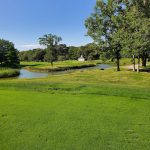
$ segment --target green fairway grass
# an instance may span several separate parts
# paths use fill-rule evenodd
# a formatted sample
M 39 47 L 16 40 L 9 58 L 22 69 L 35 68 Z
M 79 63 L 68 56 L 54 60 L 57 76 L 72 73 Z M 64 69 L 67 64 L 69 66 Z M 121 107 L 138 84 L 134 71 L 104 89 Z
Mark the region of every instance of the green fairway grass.
M 75 61 L 71 60 L 67 60 L 69 61 L 60 61 L 54 62 L 53 66 L 51 66 L 51 63 L 47 62 L 21 62 L 21 65 L 24 66 L 31 66 L 35 68 L 47 68 L 58 67 L 73 66 L 87 64 L 95 64 L 103 62 L 100 60 L 86 61 L 82 62 L 74 60 Z
M 77 69 L 81 67 L 82 68 L 93 66 L 97 64 L 101 64 L 103 63 L 110 64 L 115 67 L 115 62 L 109 61 L 111 60 L 104 61 L 100 60 L 96 60 L 80 62 L 75 60 L 69 60 L 65 61 L 60 61 L 54 62 L 53 66 L 52 67 L 51 63 L 45 62 L 21 62 L 21 67 L 25 67 L 27 69 L 37 71 L 35 70 L 40 71 L 55 71 L 63 69 L 65 70 L 69 69 L 73 68 L 71 69 L 77 68 Z M 130 58 L 122 58 L 120 62 L 120 65 L 123 66 L 132 65 L 132 59 Z M 137 64 L 137 59 L 136 62 Z
M 14 79 L 0 80 L 0 150 L 79 150 L 149 150 L 150 144 L 150 75 L 149 73 L 135 73 L 127 71 L 116 72 L 115 69 L 102 70 L 96 69 L 97 70 L 78 71 L 71 73 L 60 75 L 52 75 L 46 78 L 38 79 Z
M 73 60 L 75 61 L 67 60 L 69 61 L 62 61 L 54 62 L 53 66 L 52 67 L 51 63 L 45 62 L 21 62 L 21 66 L 24 67 L 29 70 L 38 71 L 50 72 L 53 71 L 63 71 L 72 69 L 76 69 L 90 67 L 96 66 L 96 64 L 101 63 L 103 62 L 100 60 L 87 61 L 81 62 L 77 61 Z

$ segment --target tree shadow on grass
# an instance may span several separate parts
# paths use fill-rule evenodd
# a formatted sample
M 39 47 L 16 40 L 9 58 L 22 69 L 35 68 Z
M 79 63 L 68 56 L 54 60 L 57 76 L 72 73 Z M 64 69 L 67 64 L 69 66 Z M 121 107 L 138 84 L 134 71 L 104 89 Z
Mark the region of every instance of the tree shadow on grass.
M 139 70 L 141 71 L 139 72 L 146 72 L 150 73 L 150 68 L 144 68 Z
M 27 67 L 31 67 L 40 66 L 40 64 L 30 64 L 26 65 L 24 64 L 20 64 L 20 68 Z

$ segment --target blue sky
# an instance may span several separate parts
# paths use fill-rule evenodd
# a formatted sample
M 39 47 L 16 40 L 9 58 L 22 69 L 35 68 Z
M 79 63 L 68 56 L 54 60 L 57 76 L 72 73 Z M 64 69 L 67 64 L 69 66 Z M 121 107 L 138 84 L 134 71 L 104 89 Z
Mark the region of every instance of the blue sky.
M 85 19 L 92 13 L 96 0 L 0 0 L 0 38 L 3 38 L 12 41 L 19 50 L 23 50 L 33 48 L 39 47 L 38 42 L 38 38 L 45 34 L 52 33 L 61 36 L 63 39 L 62 43 L 69 45 L 73 45 L 77 46 L 82 45 L 93 41 L 90 37 L 85 36 L 86 32 L 86 27 L 85 29 L 84 23 Z

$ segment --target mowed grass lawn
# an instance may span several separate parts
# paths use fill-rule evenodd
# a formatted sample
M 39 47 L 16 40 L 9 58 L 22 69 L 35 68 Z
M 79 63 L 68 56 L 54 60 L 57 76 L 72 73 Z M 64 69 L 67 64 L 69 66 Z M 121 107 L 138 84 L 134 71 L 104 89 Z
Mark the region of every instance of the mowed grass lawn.
M 99 70 L 79 71 L 62 75 L 54 75 L 44 79 L 24 79 L 4 80 L 0 80 L 0 150 L 149 150 L 150 146 L 150 73 L 134 73 L 127 71 L 116 72 L 113 68 L 109 70 Z
M 65 67 L 79 66 L 93 64 L 102 63 L 102 61 L 100 60 L 87 61 L 81 62 L 73 60 L 70 60 L 66 61 L 58 61 L 53 63 L 53 66 L 51 66 L 51 63 L 47 62 L 21 62 L 21 66 L 24 67 L 29 67 L 33 68 L 37 69 L 35 68 L 42 69 L 48 69 L 52 68 Z

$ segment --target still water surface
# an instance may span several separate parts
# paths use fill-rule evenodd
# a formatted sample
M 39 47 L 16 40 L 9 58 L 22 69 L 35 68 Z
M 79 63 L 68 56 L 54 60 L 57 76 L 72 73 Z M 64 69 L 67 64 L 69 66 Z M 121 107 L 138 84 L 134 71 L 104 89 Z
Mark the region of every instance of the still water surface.
M 74 69 L 66 71 L 60 71 L 51 73 L 43 72 L 37 72 L 29 71 L 25 69 L 21 69 L 20 71 L 20 75 L 18 76 L 19 80 L 21 78 L 41 78 L 46 77 L 53 74 L 62 74 L 72 72 L 76 70 L 84 70 L 99 69 L 105 69 L 112 68 L 112 66 L 107 64 L 100 64 L 94 67 L 91 67 L 79 69 Z

